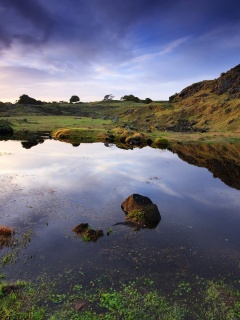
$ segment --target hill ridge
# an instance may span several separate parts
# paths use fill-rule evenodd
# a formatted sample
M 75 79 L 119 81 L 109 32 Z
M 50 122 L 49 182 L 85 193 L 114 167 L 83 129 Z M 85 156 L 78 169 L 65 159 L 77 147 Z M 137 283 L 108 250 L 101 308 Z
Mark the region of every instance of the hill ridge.
M 196 96 L 200 91 L 205 90 L 210 91 L 210 93 L 220 95 L 227 94 L 229 99 L 240 98 L 240 64 L 239 64 L 226 72 L 221 73 L 220 77 L 213 80 L 204 80 L 193 84 L 185 88 L 179 93 L 175 95 L 172 100 L 174 102 L 187 98 L 191 96 Z M 205 97 L 209 94 L 205 93 L 205 95 L 202 94 L 201 97 Z

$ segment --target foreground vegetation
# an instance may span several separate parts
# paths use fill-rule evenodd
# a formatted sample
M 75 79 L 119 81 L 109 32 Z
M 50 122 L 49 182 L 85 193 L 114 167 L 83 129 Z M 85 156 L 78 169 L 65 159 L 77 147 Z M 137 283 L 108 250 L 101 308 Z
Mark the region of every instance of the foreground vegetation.
M 127 320 L 142 319 L 182 320 L 191 319 L 208 320 L 212 319 L 225 320 L 229 320 L 240 319 L 240 290 L 236 287 L 228 286 L 223 282 L 206 281 L 197 277 L 193 285 L 187 282 L 180 282 L 174 289 L 172 293 L 164 297 L 161 293 L 154 288 L 154 282 L 149 279 L 140 279 L 127 283 L 122 283 L 117 287 L 106 288 L 100 280 L 90 281 L 90 286 L 86 292 L 80 282 L 73 285 L 67 293 L 61 290 L 56 290 L 56 283 L 50 283 L 43 278 L 38 283 L 34 284 L 19 281 L 14 284 L 9 285 L 2 278 L 0 281 L 0 302 L 1 304 L 0 315 L 1 320 L 12 319 L 24 320 L 27 319 L 37 320 L 46 319 L 57 320 L 80 319 L 129 319 Z

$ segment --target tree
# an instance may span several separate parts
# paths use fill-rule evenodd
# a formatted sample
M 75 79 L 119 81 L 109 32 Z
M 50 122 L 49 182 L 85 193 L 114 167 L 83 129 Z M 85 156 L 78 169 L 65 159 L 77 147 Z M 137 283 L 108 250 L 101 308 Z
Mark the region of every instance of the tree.
M 143 101 L 147 104 L 151 103 L 152 101 L 153 100 L 149 98 L 145 98 L 145 101 Z
M 80 100 L 80 99 L 77 95 L 73 95 L 70 99 L 70 103 L 79 102 Z
M 18 101 L 16 102 L 19 104 L 26 104 L 41 105 L 42 103 L 42 101 L 34 99 L 35 98 L 32 98 L 25 94 L 24 94 L 20 96 Z
M 110 100 L 111 100 L 115 97 L 111 94 L 107 94 L 109 95 L 105 95 L 103 100 L 105 101 Z
M 134 96 L 135 95 L 129 94 L 131 95 L 126 95 L 122 97 L 121 96 L 121 100 L 127 101 L 140 102 L 140 99 L 139 98 Z

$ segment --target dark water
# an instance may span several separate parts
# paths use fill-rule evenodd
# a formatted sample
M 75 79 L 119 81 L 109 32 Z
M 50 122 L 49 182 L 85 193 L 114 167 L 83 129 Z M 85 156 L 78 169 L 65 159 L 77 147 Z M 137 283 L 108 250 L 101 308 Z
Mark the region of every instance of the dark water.
M 207 170 L 188 164 L 169 151 L 152 149 L 148 147 L 142 149 L 122 150 L 115 146 L 105 147 L 102 143 L 82 144 L 76 148 L 68 144 L 48 140 L 26 151 L 19 142 L 0 142 L 0 225 L 7 225 L 15 228 L 17 237 L 28 230 L 32 230 L 31 242 L 19 250 L 16 263 L 8 265 L 0 270 L 15 280 L 19 278 L 34 279 L 45 271 L 51 278 L 67 269 L 73 273 L 84 272 L 86 281 L 104 274 L 112 281 L 127 280 L 139 276 L 153 276 L 161 286 L 177 279 L 188 279 L 197 275 L 209 278 L 216 277 L 227 277 L 238 278 L 240 259 L 240 191 L 226 185 Z M 162 218 L 156 229 L 143 229 L 137 232 L 125 225 L 112 225 L 124 221 L 125 215 L 121 209 L 121 203 L 134 192 L 149 197 L 159 208 Z M 105 236 L 94 243 L 86 243 L 72 232 L 73 226 L 86 221 L 95 229 L 103 229 Z M 5 248 L 0 251 L 0 255 L 6 254 L 10 248 Z M 110 236 L 105 234 L 112 228 Z

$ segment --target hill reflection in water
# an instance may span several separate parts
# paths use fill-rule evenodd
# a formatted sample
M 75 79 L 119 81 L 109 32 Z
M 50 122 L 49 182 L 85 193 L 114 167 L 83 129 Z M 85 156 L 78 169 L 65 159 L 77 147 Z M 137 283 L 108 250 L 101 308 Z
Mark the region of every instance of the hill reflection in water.
M 196 166 L 203 167 L 207 168 L 211 173 L 212 171 L 214 177 L 219 179 L 229 186 L 240 190 L 240 144 L 194 144 L 190 145 L 176 144 L 170 149 L 179 156 L 183 160 L 187 162 Z

